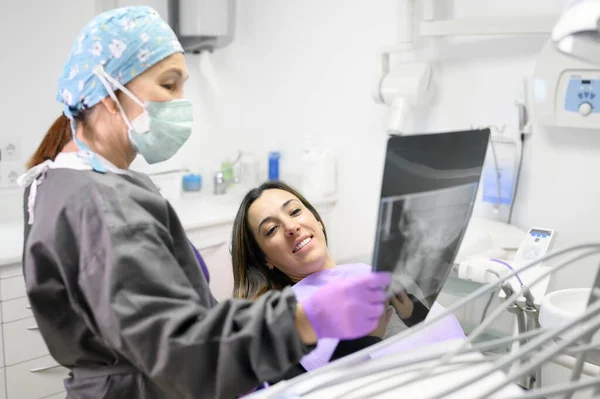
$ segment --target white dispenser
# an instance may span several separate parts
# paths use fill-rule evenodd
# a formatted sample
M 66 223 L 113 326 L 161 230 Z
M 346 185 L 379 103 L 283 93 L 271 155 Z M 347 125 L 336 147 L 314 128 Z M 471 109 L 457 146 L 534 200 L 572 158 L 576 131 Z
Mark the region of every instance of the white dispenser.
M 205 50 L 211 51 L 225 46 L 233 40 L 235 24 L 236 6 L 236 0 L 168 0 L 169 10 L 169 23 L 178 37 L 184 49 L 188 52 L 199 53 Z
M 260 178 L 259 169 L 260 167 L 258 158 L 253 155 L 255 154 L 248 152 L 242 152 L 239 162 L 239 183 L 243 188 L 248 190 L 254 188 L 258 186 L 260 182 Z
M 302 176 L 301 193 L 309 199 L 318 199 L 335 195 L 337 190 L 337 166 L 334 152 L 330 148 L 310 145 L 311 139 L 305 138 L 306 144 L 302 158 Z

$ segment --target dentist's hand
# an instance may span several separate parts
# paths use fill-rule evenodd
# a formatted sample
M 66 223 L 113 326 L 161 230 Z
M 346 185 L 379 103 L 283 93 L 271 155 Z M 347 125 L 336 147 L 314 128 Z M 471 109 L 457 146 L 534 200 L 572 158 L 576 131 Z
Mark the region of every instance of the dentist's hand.
M 306 316 L 317 338 L 326 338 L 353 339 L 365 336 L 376 329 L 380 318 L 384 312 L 387 299 L 385 289 L 391 282 L 391 274 L 386 272 L 369 273 L 369 275 L 340 280 L 326 285 L 319 289 L 315 294 L 299 303 L 299 313 Z

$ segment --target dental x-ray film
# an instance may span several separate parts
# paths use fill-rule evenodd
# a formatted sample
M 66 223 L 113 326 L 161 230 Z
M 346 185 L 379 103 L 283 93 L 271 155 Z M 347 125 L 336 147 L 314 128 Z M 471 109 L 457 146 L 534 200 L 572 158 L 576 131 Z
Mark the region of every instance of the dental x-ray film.
M 390 271 L 393 276 L 389 294 L 405 303 L 409 299 L 414 303 L 407 308 L 414 312 L 420 309 L 426 309 L 414 315 L 412 324 L 423 320 L 440 292 L 450 272 L 473 209 L 487 149 L 490 133 L 489 129 L 407 136 L 394 136 L 389 138 L 387 147 L 379 208 L 375 248 L 372 265 L 375 271 Z

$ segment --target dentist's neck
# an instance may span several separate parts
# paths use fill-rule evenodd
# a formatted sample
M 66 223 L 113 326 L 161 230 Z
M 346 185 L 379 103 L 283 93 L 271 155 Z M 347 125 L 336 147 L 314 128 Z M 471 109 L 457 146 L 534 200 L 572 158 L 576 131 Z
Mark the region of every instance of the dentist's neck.
M 86 137 L 82 128 L 80 124 L 77 129 L 77 138 L 90 148 L 90 150 L 104 158 L 116 167 L 120 169 L 128 169 L 135 158 L 136 155 L 128 141 L 123 143 L 111 142 L 104 140 Z M 64 147 L 63 152 L 76 152 L 80 150 L 74 140 L 72 140 Z

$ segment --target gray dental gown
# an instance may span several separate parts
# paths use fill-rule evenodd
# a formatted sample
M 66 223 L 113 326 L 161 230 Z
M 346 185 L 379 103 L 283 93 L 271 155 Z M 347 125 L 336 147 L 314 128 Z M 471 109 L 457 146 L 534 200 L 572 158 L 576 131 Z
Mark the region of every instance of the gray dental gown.
M 25 238 L 23 265 L 28 297 L 39 329 L 53 357 L 72 371 L 65 382 L 69 399 L 119 399 L 232 398 L 249 391 L 263 381 L 276 380 L 313 348 L 302 343 L 295 329 L 296 299 L 290 289 L 270 293 L 253 302 L 242 300 L 215 301 L 176 213 L 146 176 L 133 173 L 98 173 L 88 169 L 65 167 L 63 158 L 63 166 L 37 171 L 37 179 L 25 190 Z

